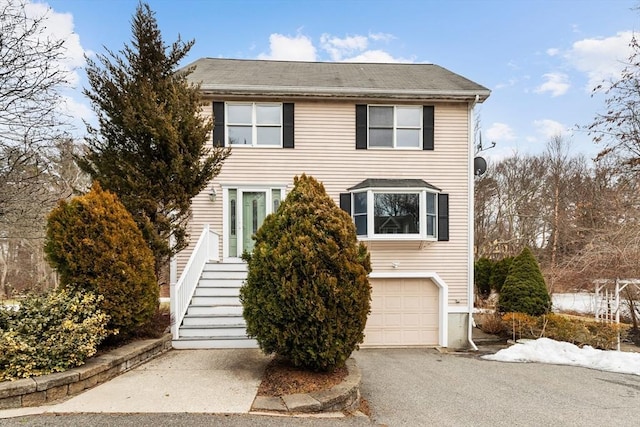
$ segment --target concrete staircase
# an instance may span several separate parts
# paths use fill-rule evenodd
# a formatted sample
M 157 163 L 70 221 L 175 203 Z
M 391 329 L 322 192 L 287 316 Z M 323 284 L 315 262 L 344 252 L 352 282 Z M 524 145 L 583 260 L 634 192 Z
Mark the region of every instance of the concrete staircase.
M 179 328 L 179 340 L 173 340 L 173 347 L 177 349 L 243 348 L 258 348 L 257 341 L 246 337 L 246 326 L 242 314 L 242 306 L 239 299 L 239 290 L 247 276 L 247 267 L 245 263 L 207 263 L 205 266 L 183 321 Z

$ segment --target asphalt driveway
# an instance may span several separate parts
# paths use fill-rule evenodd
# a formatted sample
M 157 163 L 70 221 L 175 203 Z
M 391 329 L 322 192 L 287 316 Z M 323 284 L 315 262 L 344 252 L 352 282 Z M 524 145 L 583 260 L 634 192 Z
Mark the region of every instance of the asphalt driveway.
M 63 404 L 56 413 L 5 419 L 0 419 L 0 426 L 133 426 L 137 427 L 165 425 L 178 426 L 324 426 L 429 426 L 637 426 L 640 419 L 640 376 L 609 373 L 577 367 L 536 364 L 506 363 L 480 360 L 475 352 L 460 355 L 442 354 L 430 349 L 399 349 L 395 350 L 362 350 L 354 354 L 362 372 L 361 392 L 373 409 L 372 419 L 353 417 L 328 419 L 275 417 L 242 414 L 228 416 L 230 405 L 242 404 L 239 395 L 247 395 L 249 400 L 255 394 L 233 391 L 238 379 L 260 381 L 253 368 L 261 370 L 265 360 L 254 351 L 215 352 L 218 361 L 210 361 L 214 354 L 207 351 L 194 351 L 189 364 L 189 369 L 219 386 L 225 384 L 221 393 L 216 387 L 194 386 L 194 375 L 183 372 L 170 377 L 163 376 L 180 354 L 179 352 L 137 369 L 142 370 L 133 382 L 145 396 L 161 391 L 168 401 L 154 410 L 143 407 L 145 400 L 134 393 L 134 387 L 118 387 L 118 395 L 112 393 L 90 400 L 92 390 Z M 181 401 L 181 394 L 163 392 L 162 388 L 169 385 L 182 390 L 189 402 Z M 207 407 L 205 411 L 197 405 L 209 405 L 212 399 L 220 403 L 226 400 L 227 407 Z M 82 401 L 76 414 L 59 412 L 75 412 L 69 405 Z M 129 406 L 112 410 L 125 400 Z M 182 402 L 175 408 L 170 402 Z M 161 382 L 155 381 L 158 376 L 165 379 Z M 217 370 L 225 370 L 227 376 Z
M 362 394 L 373 407 L 373 423 L 394 426 L 542 426 L 546 425 L 565 426 L 637 426 L 640 421 L 640 376 L 610 373 L 576 367 L 541 364 L 506 363 L 481 360 L 477 356 L 448 355 L 429 349 L 403 349 L 399 350 L 360 350 L 355 357 L 362 371 Z

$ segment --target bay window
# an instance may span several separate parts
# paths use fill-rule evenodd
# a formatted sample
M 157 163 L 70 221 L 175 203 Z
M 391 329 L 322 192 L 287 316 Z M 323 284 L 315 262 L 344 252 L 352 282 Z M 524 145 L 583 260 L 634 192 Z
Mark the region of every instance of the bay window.
M 448 195 L 443 193 L 437 188 L 419 179 L 368 179 L 349 189 L 350 193 L 343 193 L 340 198 L 342 208 L 352 215 L 358 237 L 366 239 L 393 240 L 448 240 Z

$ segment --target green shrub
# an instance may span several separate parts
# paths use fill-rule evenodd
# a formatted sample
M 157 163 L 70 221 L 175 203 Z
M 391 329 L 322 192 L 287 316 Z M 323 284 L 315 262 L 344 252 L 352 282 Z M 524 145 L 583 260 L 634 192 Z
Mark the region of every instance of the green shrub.
M 538 316 L 549 312 L 551 305 L 551 299 L 538 264 L 529 248 L 524 248 L 520 254 L 514 259 L 509 270 L 509 273 L 501 290 L 498 303 L 498 309 L 501 313 L 512 312 L 518 312 L 528 314 L 534 316 Z
M 276 213 L 267 217 L 255 236 L 254 253 L 244 256 L 248 261 L 248 277 L 240 292 L 248 334 L 256 339 L 265 354 L 275 353 L 289 360 L 293 365 L 316 370 L 329 370 L 343 365 L 352 352 L 364 338 L 363 332 L 370 309 L 370 287 L 367 275 L 371 270 L 368 251 L 365 246 L 357 242 L 354 224 L 349 215 L 340 209 L 326 193 L 323 185 L 314 179 L 303 175 L 294 179 L 294 187 Z
M 47 374 L 62 371 L 83 364 L 85 359 L 95 354 L 97 346 L 107 335 L 106 325 L 108 318 L 98 307 L 102 297 L 89 292 L 60 290 L 44 296 L 36 296 L 28 297 L 22 301 L 19 309 L 0 308 L 0 380 L 7 380 Z
M 574 318 L 552 313 L 536 317 L 520 313 L 506 313 L 502 318 L 504 326 L 510 337 L 516 339 L 525 338 L 534 339 L 545 337 L 559 341 L 565 341 L 580 346 L 588 345 L 592 347 L 606 350 L 608 349 L 617 349 L 618 334 L 621 330 L 619 325 L 608 323 Z
M 500 293 L 503 285 L 508 275 L 510 266 L 513 261 L 513 257 L 505 257 L 499 261 L 495 262 L 492 269 L 490 278 L 489 280 L 490 288 L 496 292 Z
M 155 314 L 158 306 L 159 290 L 155 276 L 153 256 L 131 216 L 114 194 L 104 190 L 96 183 L 86 195 L 74 198 L 69 202 L 61 201 L 48 217 L 45 251 L 50 264 L 58 271 L 62 288 L 80 288 L 102 295 L 101 309 L 110 317 L 109 329 L 118 330 L 123 339 L 149 321 Z
M 486 257 L 480 257 L 474 264 L 474 281 L 476 288 L 476 293 L 483 298 L 487 298 L 490 294 L 491 290 L 490 283 L 490 279 L 494 263 Z

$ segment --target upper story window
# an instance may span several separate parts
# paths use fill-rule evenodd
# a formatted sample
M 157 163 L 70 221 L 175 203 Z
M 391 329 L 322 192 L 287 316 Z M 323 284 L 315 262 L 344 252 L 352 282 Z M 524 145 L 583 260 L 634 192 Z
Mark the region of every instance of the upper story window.
M 448 240 L 449 231 L 448 206 L 448 195 L 441 193 L 439 189 L 419 179 L 368 179 L 349 189 L 352 193 L 345 193 L 341 195 L 341 207 L 352 215 L 356 228 L 357 235 L 361 238 L 387 240 Z
M 213 134 L 213 145 L 221 147 L 227 146 L 264 147 L 280 147 L 286 149 L 294 149 L 294 121 L 295 111 L 293 103 L 257 102 L 235 102 L 213 101 L 213 110 L 214 125 Z
M 368 143 L 369 148 L 407 148 L 420 149 L 422 142 L 422 106 L 369 106 Z
M 357 104 L 356 109 L 356 149 L 376 149 L 380 148 L 422 150 L 434 150 L 434 137 L 435 107 L 431 105 L 371 105 Z
M 282 147 L 282 104 L 258 103 L 227 103 L 226 120 L 227 134 L 229 145 L 234 146 L 259 146 Z

